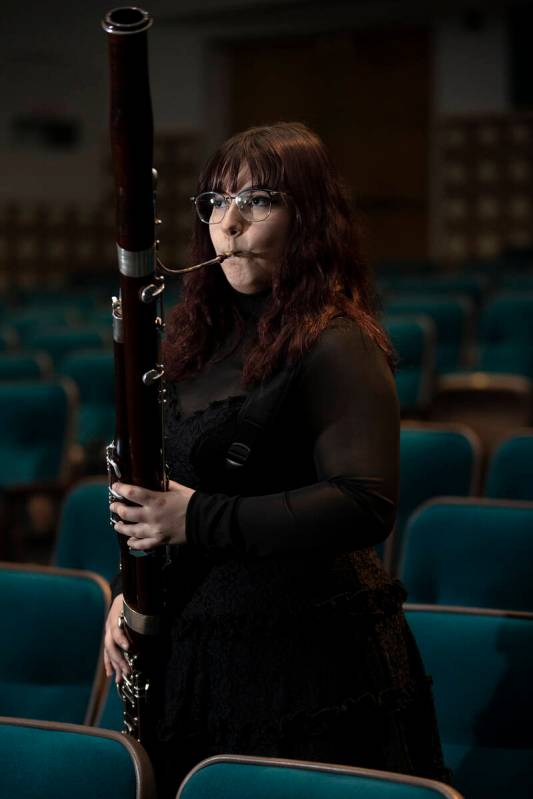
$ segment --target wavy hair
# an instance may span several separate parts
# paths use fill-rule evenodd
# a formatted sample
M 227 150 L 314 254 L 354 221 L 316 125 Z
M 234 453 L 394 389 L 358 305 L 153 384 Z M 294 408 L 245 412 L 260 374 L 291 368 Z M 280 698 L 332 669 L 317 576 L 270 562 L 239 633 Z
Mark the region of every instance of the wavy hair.
M 198 191 L 235 191 L 240 171 L 244 165 L 250 169 L 253 185 L 286 192 L 292 213 L 286 253 L 272 275 L 272 291 L 258 322 L 256 336 L 244 357 L 243 386 L 258 384 L 284 366 L 298 361 L 313 345 L 335 316 L 351 318 L 382 349 L 393 369 L 393 353 L 388 337 L 377 320 L 369 271 L 360 254 L 359 238 L 343 188 L 323 143 L 315 133 L 300 123 L 278 123 L 273 125 L 251 128 L 230 138 L 208 161 L 199 178 Z M 164 347 L 167 374 L 172 380 L 196 374 L 211 359 L 226 356 L 228 340 L 236 347 L 245 326 L 220 265 L 190 273 L 186 280 L 181 301 L 170 313 Z M 199 262 L 216 256 L 207 225 L 196 219 L 193 237 L 193 258 Z

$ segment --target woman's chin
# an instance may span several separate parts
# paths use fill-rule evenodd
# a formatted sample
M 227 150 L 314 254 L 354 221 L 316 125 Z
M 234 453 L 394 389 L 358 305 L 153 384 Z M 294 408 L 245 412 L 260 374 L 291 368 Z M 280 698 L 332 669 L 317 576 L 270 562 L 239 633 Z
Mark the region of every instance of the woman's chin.
M 264 275 L 256 275 L 256 270 L 250 271 L 240 258 L 230 258 L 225 260 L 222 266 L 225 275 L 228 282 L 235 291 L 247 294 L 256 293 L 268 287 L 272 282 Z

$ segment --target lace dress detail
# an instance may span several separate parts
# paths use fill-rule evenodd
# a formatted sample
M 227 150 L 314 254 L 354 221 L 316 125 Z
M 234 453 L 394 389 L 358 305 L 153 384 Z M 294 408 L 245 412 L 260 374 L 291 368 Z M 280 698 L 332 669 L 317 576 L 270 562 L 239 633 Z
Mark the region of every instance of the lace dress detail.
M 166 458 L 170 478 L 187 486 L 195 489 L 199 487 L 200 481 L 193 465 L 193 453 L 199 442 L 221 427 L 234 420 L 246 398 L 244 394 L 231 396 L 222 400 L 212 401 L 207 408 L 198 410 L 184 419 L 182 415 L 177 385 L 170 381 L 167 385 L 167 411 L 165 419 Z

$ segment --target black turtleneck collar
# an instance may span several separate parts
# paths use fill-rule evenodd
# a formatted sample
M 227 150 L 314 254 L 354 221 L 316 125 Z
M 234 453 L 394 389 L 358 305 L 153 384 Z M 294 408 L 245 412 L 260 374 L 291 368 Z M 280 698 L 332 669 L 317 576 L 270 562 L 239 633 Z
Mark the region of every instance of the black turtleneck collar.
M 261 315 L 266 304 L 271 295 L 271 287 L 252 294 L 247 294 L 239 292 L 234 289 L 231 290 L 235 304 L 244 320 L 253 319 L 258 319 Z

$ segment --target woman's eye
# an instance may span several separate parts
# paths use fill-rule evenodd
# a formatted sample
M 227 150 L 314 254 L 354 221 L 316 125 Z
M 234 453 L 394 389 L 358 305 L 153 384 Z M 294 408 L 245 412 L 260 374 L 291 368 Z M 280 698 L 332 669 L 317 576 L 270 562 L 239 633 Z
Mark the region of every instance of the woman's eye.
M 213 207 L 218 208 L 224 207 L 223 206 L 225 202 L 223 198 L 215 198 L 211 200 Z
M 262 195 L 256 194 L 258 195 L 253 195 L 250 199 L 251 204 L 257 207 L 264 207 L 270 203 L 270 197 L 267 195 Z

